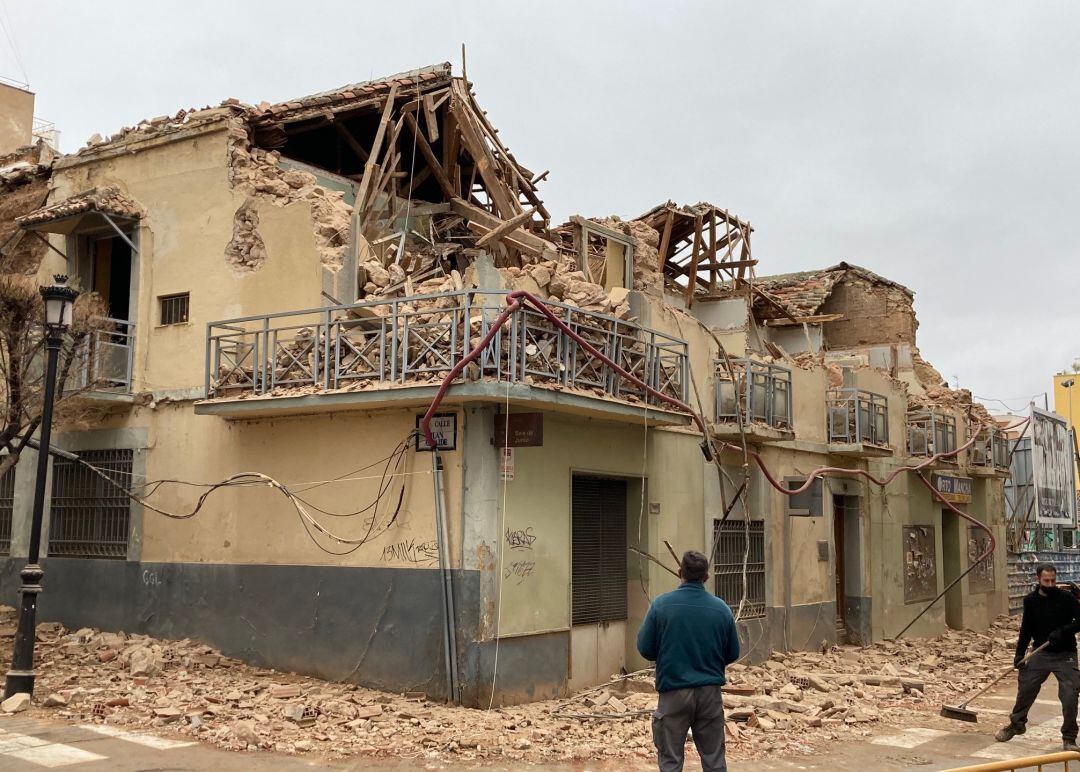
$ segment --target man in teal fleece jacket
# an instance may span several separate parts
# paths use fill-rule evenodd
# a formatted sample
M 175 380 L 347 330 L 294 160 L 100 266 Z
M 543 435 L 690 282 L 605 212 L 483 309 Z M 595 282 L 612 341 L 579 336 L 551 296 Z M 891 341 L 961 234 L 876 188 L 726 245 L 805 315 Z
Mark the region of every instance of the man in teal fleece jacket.
M 704 772 L 726 772 L 724 718 L 721 687 L 725 682 L 725 667 L 739 659 L 740 647 L 733 614 L 726 603 L 705 589 L 709 566 L 707 558 L 701 552 L 687 551 L 682 557 L 679 574 L 682 581 L 681 587 L 654 599 L 637 636 L 637 649 L 644 658 L 656 662 L 656 688 L 659 693 L 658 705 L 651 722 L 660 772 L 680 772 L 683 768 L 687 730 L 691 728 Z

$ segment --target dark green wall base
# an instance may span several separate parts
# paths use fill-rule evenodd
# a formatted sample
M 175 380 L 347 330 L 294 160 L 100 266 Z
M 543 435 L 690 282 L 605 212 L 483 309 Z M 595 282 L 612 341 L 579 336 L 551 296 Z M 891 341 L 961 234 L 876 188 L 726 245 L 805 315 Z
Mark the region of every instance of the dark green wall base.
M 465 668 L 468 674 L 463 680 L 462 703 L 476 707 L 485 708 L 491 703 L 497 706 L 566 696 L 569 665 L 569 630 L 546 634 L 504 638 L 499 643 L 496 673 L 495 645 L 493 641 L 470 644 L 467 650 Z M 494 701 L 491 697 L 493 683 L 495 691 Z
M 440 574 L 437 569 L 362 568 L 280 565 L 157 563 L 54 558 L 43 561 L 45 576 L 38 612 L 40 621 L 59 621 L 69 628 L 88 627 L 145 634 L 168 639 L 195 638 L 254 665 L 292 671 L 331 680 L 343 680 L 390 691 L 422 691 L 434 698 L 445 698 L 444 629 Z M 463 662 L 473 658 L 471 641 L 477 628 L 479 574 L 454 571 L 459 653 Z M 19 571 L 25 560 L 7 558 L 0 563 L 0 602 L 18 606 Z

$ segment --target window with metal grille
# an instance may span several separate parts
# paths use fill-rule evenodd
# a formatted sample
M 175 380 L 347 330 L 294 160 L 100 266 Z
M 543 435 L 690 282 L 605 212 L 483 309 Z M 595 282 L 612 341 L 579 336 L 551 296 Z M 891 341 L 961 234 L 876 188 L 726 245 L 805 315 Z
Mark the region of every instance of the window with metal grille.
M 159 297 L 160 317 L 160 326 L 187 323 L 189 316 L 189 293 L 184 293 L 161 296 Z
M 127 554 L 129 530 L 130 503 L 125 493 L 82 464 L 72 460 L 56 459 L 54 463 L 48 553 L 52 557 L 67 557 L 124 559 Z M 132 470 L 133 451 L 129 449 L 85 451 L 78 453 L 79 457 L 121 484 L 129 483 Z
M 0 479 L 0 554 L 6 555 L 10 554 L 10 545 L 13 515 L 15 474 L 15 468 L 13 465 Z
M 626 512 L 627 488 L 625 480 L 580 476 L 573 476 L 572 488 L 572 624 L 577 625 L 627 619 L 627 523 Z
M 713 568 L 716 595 L 724 600 L 736 613 L 744 596 L 743 569 L 745 559 L 746 568 L 745 599 L 742 609 L 741 619 L 765 616 L 765 572 L 764 521 L 714 520 L 715 560 Z

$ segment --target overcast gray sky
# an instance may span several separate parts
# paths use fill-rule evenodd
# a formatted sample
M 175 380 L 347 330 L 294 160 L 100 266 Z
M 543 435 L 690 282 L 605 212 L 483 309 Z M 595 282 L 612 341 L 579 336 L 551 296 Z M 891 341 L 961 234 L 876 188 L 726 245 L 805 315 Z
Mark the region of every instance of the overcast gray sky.
M 1074 2 L 801 2 L 797 3 L 383 2 L 57 2 L 53 0 L 0 0 L 37 103 L 37 114 L 58 124 L 63 150 L 75 150 L 94 132 L 106 134 L 139 120 L 235 96 L 246 102 L 276 101 L 449 59 L 459 66 L 461 42 L 467 44 L 468 70 L 480 101 L 519 160 L 535 171 L 552 170 L 542 193 L 556 219 L 575 213 L 632 217 L 669 198 L 685 204 L 707 199 L 752 221 L 759 275 L 822 267 L 847 259 L 902 282 L 916 291 L 920 348 L 949 380 L 1017 408 L 1049 388 L 1051 375 L 1080 355 L 1076 226 L 1080 203 L 1080 5 Z M 6 39 L 0 35 L 0 75 L 24 78 Z

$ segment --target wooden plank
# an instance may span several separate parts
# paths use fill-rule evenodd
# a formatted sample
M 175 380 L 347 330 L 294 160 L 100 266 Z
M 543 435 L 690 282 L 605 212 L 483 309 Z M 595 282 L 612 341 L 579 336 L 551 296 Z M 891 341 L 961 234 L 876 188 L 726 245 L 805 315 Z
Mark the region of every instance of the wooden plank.
M 435 93 L 430 93 L 423 96 L 425 124 L 426 123 L 428 138 L 431 143 L 438 141 L 439 137 L 439 132 L 435 104 Z
M 545 257 L 553 257 L 551 254 L 546 255 L 540 250 L 520 239 L 526 232 L 519 229 L 513 233 L 504 235 L 500 240 L 500 243 L 509 248 L 511 247 L 531 256 L 539 258 Z M 469 220 L 466 223 L 467 227 L 479 236 L 484 236 L 492 230 L 477 221 Z
M 668 256 L 668 251 L 670 247 L 670 243 L 674 221 L 674 212 L 669 210 L 667 214 L 659 249 L 659 257 L 657 270 L 662 271 Z
M 757 264 L 757 260 L 733 260 L 731 261 L 723 260 L 714 262 L 700 263 L 698 268 L 719 269 L 728 269 L 733 271 L 736 269 L 749 267 Z
M 447 198 L 454 198 L 460 194 L 454 189 L 441 164 L 437 159 L 431 147 L 419 127 L 416 120 L 411 113 L 404 113 L 405 123 L 414 135 L 416 143 L 431 171 Z
M 422 183 L 426 181 L 431 175 L 431 168 L 426 166 L 415 175 L 409 188 L 408 194 L 411 198 L 414 193 Z
M 452 211 L 472 223 L 476 223 L 482 226 L 485 233 L 496 228 L 504 221 L 481 208 L 470 203 L 461 198 L 455 198 L 450 201 Z M 549 251 L 553 253 L 557 251 L 555 245 L 551 242 L 527 231 L 521 231 L 513 234 L 513 240 L 527 246 L 529 251 L 533 253 L 540 253 Z
M 359 187 L 354 205 L 354 212 L 359 212 L 366 207 L 368 191 L 373 179 L 375 165 L 378 160 L 383 140 L 392 115 L 398 87 L 396 81 L 391 87 L 387 96 L 380 122 L 369 155 L 368 159 L 365 163 L 364 173 Z
M 456 116 L 462 141 L 472 158 L 484 184 L 485 189 L 492 201 L 499 217 L 510 218 L 521 212 L 521 205 L 512 198 L 505 183 L 497 174 L 494 159 L 477 126 L 468 104 L 468 93 L 459 81 L 455 81 L 451 87 L 455 91 L 450 103 L 450 109 Z
M 699 215 L 695 217 L 694 232 L 694 238 L 690 264 L 690 268 L 687 274 L 691 279 L 697 279 L 697 271 L 702 243 L 702 217 Z M 694 290 L 696 281 L 688 281 L 685 293 L 685 298 L 687 309 L 692 308 Z
M 476 242 L 475 247 L 481 248 L 493 242 L 497 242 L 523 225 L 530 220 L 537 210 L 533 208 L 520 214 L 489 231 Z
M 451 212 L 451 207 L 448 202 L 440 203 L 420 203 L 414 202 L 411 207 L 410 211 L 411 215 L 416 217 L 433 215 L 438 214 L 447 214 Z
M 772 327 L 788 326 L 806 324 L 821 324 L 840 320 L 845 318 L 845 314 L 835 313 L 833 314 L 825 314 L 802 317 L 798 317 L 794 322 L 788 319 L 775 319 L 765 320 L 765 325 Z
M 745 281 L 747 269 L 749 269 L 750 275 L 753 276 L 753 266 L 757 261 L 752 259 L 751 247 L 749 237 L 751 229 L 747 229 L 744 233 L 740 257 L 740 262 L 749 264 L 745 267 L 740 266 L 737 278 L 741 281 Z
M 582 217 L 579 215 L 574 215 L 569 218 L 571 222 L 579 225 L 588 230 L 599 234 L 609 239 L 614 240 L 626 246 L 633 246 L 634 243 L 632 238 L 626 234 Z
M 800 323 L 787 307 L 774 298 L 759 287 L 755 285 L 751 285 L 752 292 L 784 315 L 787 319 L 796 324 Z
M 369 154 L 357 140 L 352 133 L 341 122 L 334 122 L 334 127 L 338 133 L 346 142 L 362 163 L 366 163 L 369 158 Z
M 709 219 L 709 245 L 708 256 L 710 264 L 716 262 L 717 245 L 715 212 L 711 212 Z M 717 269 L 710 267 L 710 277 L 709 282 L 711 291 L 715 292 L 717 285 Z
M 461 186 L 460 169 L 458 161 L 460 152 L 460 136 L 457 126 L 457 120 L 453 113 L 448 109 L 444 123 L 443 156 L 443 166 L 448 178 L 455 189 L 460 190 Z

